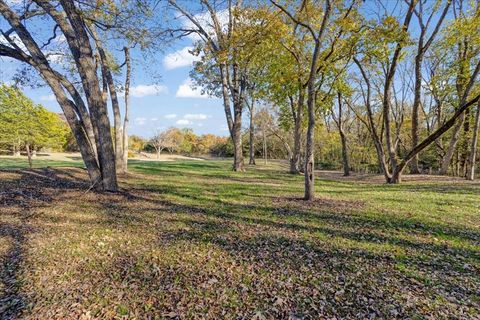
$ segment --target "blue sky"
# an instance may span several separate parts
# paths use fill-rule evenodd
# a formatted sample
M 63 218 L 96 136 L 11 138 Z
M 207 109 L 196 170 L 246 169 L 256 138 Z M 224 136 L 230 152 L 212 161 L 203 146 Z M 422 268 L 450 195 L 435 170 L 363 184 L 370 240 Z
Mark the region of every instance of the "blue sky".
M 181 128 L 191 128 L 198 134 L 212 133 L 217 135 L 228 136 L 228 131 L 222 104 L 220 99 L 201 95 L 200 90 L 191 89 L 189 75 L 194 58 L 187 50 L 193 45 L 193 38 L 186 38 L 146 61 L 139 52 L 132 51 L 133 62 L 131 91 L 130 126 L 129 132 L 147 138 L 153 135 L 156 131 L 161 131 L 173 126 Z M 62 112 L 49 88 L 45 87 L 36 88 L 24 87 L 24 91 L 35 103 L 40 103 L 54 112 Z M 9 83 L 20 64 L 12 59 L 0 57 L 0 81 Z M 5 21 L 0 18 L 0 28 L 9 29 Z M 124 82 L 124 75 L 120 75 L 116 81 Z M 121 102 L 123 116 L 123 96 Z M 118 60 L 122 60 L 123 56 L 119 55 Z
M 138 64 L 134 65 L 131 93 L 130 124 L 130 133 L 146 137 L 152 136 L 155 132 L 173 126 L 181 128 L 192 128 L 197 134 L 211 133 L 223 136 L 228 135 L 223 107 L 220 99 L 200 95 L 200 90 L 193 90 L 189 84 L 189 72 L 192 67 L 192 62 L 185 53 L 185 47 L 173 48 L 156 58 L 155 72 L 161 75 L 161 81 L 153 81 L 145 67 Z M 54 112 L 61 112 L 60 108 L 48 87 L 34 88 L 24 87 L 24 92 L 34 101 L 43 105 Z M 9 59 L 0 58 L 0 81 L 6 82 L 10 81 L 19 64 Z
M 193 90 L 189 84 L 189 73 L 192 68 L 193 56 L 187 51 L 193 44 L 194 37 L 187 37 L 158 53 L 146 62 L 139 52 L 132 51 L 134 62 L 132 80 L 130 118 L 130 133 L 148 138 L 158 131 L 162 131 L 171 126 L 182 128 L 191 128 L 198 134 L 212 133 L 217 135 L 228 136 L 228 131 L 222 104 L 220 99 L 200 95 L 200 90 Z M 34 102 L 42 104 L 52 111 L 62 112 L 48 87 L 33 88 L 25 87 L 24 91 Z M 20 64 L 11 59 L 0 57 L 0 81 L 9 82 Z M 43 20 L 35 31 L 38 36 L 43 37 L 51 35 L 52 26 L 47 24 Z M 9 28 L 5 20 L 0 18 L 0 28 L 5 30 Z M 363 9 L 367 15 L 374 14 L 368 10 L 379 10 L 366 5 Z M 416 18 L 411 25 L 414 34 L 418 28 Z M 119 62 L 123 58 L 121 53 L 115 53 Z M 387 6 L 397 4 L 397 1 L 386 2 Z M 123 82 L 124 76 L 120 75 L 117 80 Z M 177 19 L 178 23 L 185 24 L 185 20 Z M 13 3 L 18 0 L 9 0 Z M 123 111 L 123 98 L 121 100 Z M 405 5 L 400 8 L 405 10 Z

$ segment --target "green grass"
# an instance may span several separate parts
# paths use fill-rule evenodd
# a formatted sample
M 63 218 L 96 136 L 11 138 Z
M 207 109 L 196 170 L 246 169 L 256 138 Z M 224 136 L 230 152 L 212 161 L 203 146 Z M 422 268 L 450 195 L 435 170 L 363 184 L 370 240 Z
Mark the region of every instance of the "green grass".
M 84 167 L 83 162 L 74 159 L 66 161 L 58 160 L 41 159 L 40 157 L 33 159 L 32 164 L 33 168 L 59 167 Z M 29 167 L 28 159 L 25 157 L 18 158 L 16 157 L 6 157 L 2 156 L 4 157 L 0 157 L 0 169 L 23 169 Z
M 451 318 L 474 319 L 479 316 L 480 264 L 480 185 L 463 182 L 423 182 L 388 185 L 345 180 L 317 180 L 317 201 L 308 204 L 299 199 L 303 191 L 303 177 L 282 172 L 277 165 L 250 167 L 243 173 L 232 172 L 230 161 L 145 162 L 132 159 L 128 177 L 121 177 L 122 192 L 115 194 L 84 193 L 88 186 L 84 171 L 72 168 L 38 169 L 31 173 L 24 171 L 5 171 L 1 176 L 5 207 L 0 223 L 0 254 L 5 265 L 14 264 L 16 272 L 1 272 L 4 288 L 0 285 L 0 302 L 3 296 L 10 302 L 5 312 L 28 318 L 77 318 L 83 315 L 104 319 L 127 318 L 235 319 L 324 318 Z M 16 280 L 12 290 L 6 280 Z

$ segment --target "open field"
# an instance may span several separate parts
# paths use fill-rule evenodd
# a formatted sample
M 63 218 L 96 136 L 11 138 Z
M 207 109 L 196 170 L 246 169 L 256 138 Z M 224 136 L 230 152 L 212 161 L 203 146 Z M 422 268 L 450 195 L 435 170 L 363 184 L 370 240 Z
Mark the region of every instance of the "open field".
M 33 168 L 56 167 L 60 166 L 69 167 L 73 166 L 76 167 L 83 167 L 83 162 L 80 153 L 39 153 L 33 160 Z M 143 155 L 137 155 L 137 157 L 130 160 L 135 161 L 167 161 L 190 160 L 202 160 L 204 159 L 190 157 L 174 154 L 169 154 L 167 153 L 161 154 L 158 159 L 155 154 L 151 154 L 143 153 Z M 11 156 L 0 155 L 0 169 L 28 168 L 28 160 L 26 156 L 21 156 L 17 157 Z
M 277 165 L 249 167 L 246 173 L 231 172 L 228 161 L 130 162 L 130 174 L 121 178 L 121 191 L 117 194 L 86 192 L 89 186 L 84 170 L 48 160 L 38 165 L 51 167 L 28 170 L 11 168 L 25 165 L 12 162 L 7 166 L 2 158 L 0 167 L 11 169 L 0 172 L 0 312 L 4 319 L 176 319 L 363 319 L 367 318 L 454 319 L 480 319 L 480 184 L 453 179 L 406 178 L 406 182 L 399 185 L 386 185 L 376 178 L 361 176 L 346 179 L 333 172 L 321 173 L 316 188 L 319 199 L 310 204 L 298 199 L 303 193 L 303 178 L 280 172 Z

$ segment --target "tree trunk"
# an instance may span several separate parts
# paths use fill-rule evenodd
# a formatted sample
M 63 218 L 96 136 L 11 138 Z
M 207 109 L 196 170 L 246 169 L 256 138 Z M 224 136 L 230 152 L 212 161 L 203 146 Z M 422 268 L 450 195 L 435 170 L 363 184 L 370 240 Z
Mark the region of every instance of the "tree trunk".
M 350 167 L 348 153 L 348 143 L 347 138 L 344 131 L 343 124 L 343 106 L 341 94 L 339 91 L 338 96 L 338 104 L 339 108 L 338 123 L 338 127 L 341 140 L 342 152 L 342 162 L 344 174 L 344 176 L 349 176 L 350 174 Z
M 447 121 L 439 128 L 406 154 L 393 173 L 392 178 L 389 182 L 392 183 L 397 183 L 401 181 L 400 177 L 405 167 L 414 156 L 423 150 L 427 147 L 453 126 L 459 118 L 463 115 L 465 110 L 475 103 L 479 103 L 480 99 L 480 95 L 478 95 L 471 100 L 467 102 L 462 101 L 462 103 L 451 118 Z M 480 70 L 480 63 L 479 63 L 472 79 L 471 84 L 473 81 Z M 465 97 L 469 93 L 470 88 L 466 93 Z
M 262 126 L 263 142 L 263 150 L 264 160 L 264 164 L 267 165 L 267 144 L 266 135 L 266 131 L 264 126 Z
M 306 145 L 305 156 L 305 194 L 304 196 L 305 200 L 313 200 L 315 195 L 314 190 L 314 149 L 313 151 L 315 123 L 314 104 L 308 102 L 309 115 L 309 119 L 307 131 Z
M 365 105 L 366 105 L 368 120 L 368 128 L 372 137 L 374 144 L 376 152 L 379 165 L 387 183 L 390 182 L 391 178 L 390 172 L 388 166 L 385 153 L 381 139 L 377 131 L 373 113 L 372 108 L 370 103 L 371 99 L 371 84 L 368 76 L 359 60 L 353 57 L 354 62 L 358 67 L 366 84 L 367 88 Z
M 123 160 L 123 147 L 122 142 L 123 134 L 123 130 L 121 122 L 121 116 L 119 103 L 113 77 L 108 63 L 106 54 L 95 28 L 90 28 L 92 34 L 100 57 L 101 70 L 105 87 L 104 94 L 107 88 L 109 93 L 110 93 L 111 103 L 114 119 L 114 138 L 115 142 L 114 146 L 115 150 L 115 164 L 117 173 L 124 173 Z M 106 96 L 103 101 L 106 105 Z
M 19 16 L 0 0 L 0 11 L 18 35 L 29 52 L 30 56 L 14 50 L 1 51 L 2 55 L 9 56 L 17 60 L 28 64 L 36 69 L 41 75 L 52 90 L 63 111 L 76 140 L 93 186 L 101 190 L 117 190 L 115 170 L 108 170 L 110 159 L 114 168 L 113 152 L 106 106 L 101 111 L 102 105 L 102 100 L 91 49 L 85 29 L 72 1 L 64 0 L 62 5 L 68 18 L 61 14 L 46 0 L 37 0 L 37 4 L 43 8 L 57 23 L 66 37 L 77 64 L 77 68 L 82 77 L 82 83 L 90 109 L 90 114 L 86 109 L 80 96 L 73 85 L 63 76 L 53 70 L 40 48 L 22 22 Z M 98 136 L 102 137 L 107 128 L 108 138 L 99 141 Z M 64 89 L 71 95 L 73 101 L 67 98 Z M 103 145 L 102 149 L 96 151 L 96 147 Z M 89 121 L 95 119 L 95 126 Z M 107 149 L 107 155 L 101 155 Z M 98 130 L 100 126 L 102 130 Z
M 249 137 L 249 164 L 251 165 L 255 165 L 255 160 L 254 139 L 254 115 L 255 111 L 254 106 L 254 100 L 252 97 L 252 101 L 250 107 L 250 116 Z
M 26 147 L 26 151 L 29 165 L 29 168 L 32 169 L 33 167 L 32 158 L 32 154 L 30 149 L 30 145 L 28 143 L 24 146 Z
M 129 141 L 128 136 L 129 114 L 129 96 L 131 77 L 131 65 L 129 47 L 124 47 L 126 67 L 125 93 L 124 102 L 125 100 L 125 109 L 123 129 L 123 167 L 125 172 L 128 172 L 128 155 Z
M 468 171 L 466 177 L 467 180 L 471 180 L 473 181 L 475 177 L 476 159 L 477 148 L 478 142 L 478 138 L 480 123 L 480 102 L 477 106 L 475 117 L 471 147 L 469 158 L 469 164 Z
M 460 136 L 461 129 L 465 120 L 465 115 L 466 114 L 462 113 L 454 127 L 453 132 L 448 148 L 444 157 L 443 156 L 441 167 L 439 173 L 441 175 L 446 175 L 448 171 L 449 167 L 455 151 L 456 150 L 456 146 Z
M 235 121 L 233 134 L 232 141 L 233 139 L 234 149 L 234 161 L 233 170 L 236 171 L 244 171 L 244 167 L 242 141 L 241 128 L 241 124 L 236 121 Z
M 421 70 L 423 58 L 423 54 L 422 49 L 423 45 L 423 41 L 420 41 L 418 50 L 417 54 L 415 58 L 415 81 L 414 96 L 414 100 L 412 108 L 412 126 L 411 130 L 412 140 L 412 149 L 418 144 L 419 140 L 419 111 L 421 100 L 421 92 L 422 72 Z M 419 174 L 420 172 L 418 166 L 418 155 L 415 155 L 411 161 L 410 166 L 410 173 L 415 174 Z M 423 32 L 422 34 L 421 39 L 423 39 Z
M 349 176 L 350 174 L 350 167 L 348 153 L 348 142 L 346 136 L 342 130 L 340 133 L 341 138 L 342 150 L 342 162 L 343 166 L 344 176 Z
M 293 174 L 299 173 L 300 169 L 300 164 L 301 142 L 301 136 L 302 132 L 301 131 L 303 117 L 304 95 L 304 88 L 300 83 L 299 95 L 295 113 L 294 114 L 294 122 L 295 120 L 294 129 L 294 146 L 292 156 L 290 160 L 290 168 L 289 172 Z M 294 110 L 294 106 L 292 106 L 292 110 Z

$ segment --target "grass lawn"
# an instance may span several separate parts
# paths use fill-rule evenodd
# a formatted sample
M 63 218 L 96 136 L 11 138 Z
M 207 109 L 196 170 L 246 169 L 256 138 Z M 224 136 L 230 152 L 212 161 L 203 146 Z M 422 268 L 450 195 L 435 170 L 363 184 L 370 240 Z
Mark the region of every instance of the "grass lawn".
M 0 171 L 0 313 L 4 318 L 41 319 L 321 319 L 409 318 L 414 319 L 480 319 L 480 184 L 429 180 L 392 185 L 352 179 L 318 178 L 317 185 L 318 200 L 310 204 L 298 199 L 303 193 L 303 177 L 283 173 L 274 166 L 249 167 L 246 173 L 230 172 L 231 162 L 220 161 L 148 162 L 130 161 L 130 175 L 121 178 L 122 191 L 116 194 L 87 192 L 88 186 L 84 170 L 47 163 L 51 168 Z M 6 165 L 0 158 L 1 168 L 12 168 L 16 164 Z

